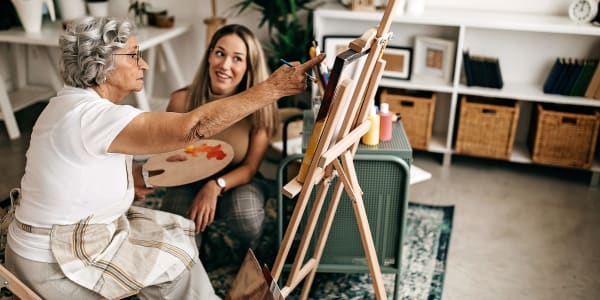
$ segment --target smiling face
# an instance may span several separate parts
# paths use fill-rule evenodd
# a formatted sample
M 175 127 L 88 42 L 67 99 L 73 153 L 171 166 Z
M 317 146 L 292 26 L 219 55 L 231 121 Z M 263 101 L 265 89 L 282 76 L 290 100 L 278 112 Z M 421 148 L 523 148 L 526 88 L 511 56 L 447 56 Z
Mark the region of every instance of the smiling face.
M 209 72 L 211 87 L 211 91 L 215 94 L 221 96 L 227 96 L 236 92 L 246 73 L 247 69 L 247 47 L 243 40 L 238 36 L 234 34 L 224 36 L 217 41 L 214 48 L 211 51 L 208 58 Z
M 131 36 L 128 40 L 126 48 L 120 49 L 113 51 L 114 67 L 104 84 L 111 94 L 119 95 L 128 94 L 133 91 L 141 91 L 144 86 L 144 71 L 148 69 L 148 66 L 144 59 L 140 57 L 138 61 L 138 45 L 136 36 Z

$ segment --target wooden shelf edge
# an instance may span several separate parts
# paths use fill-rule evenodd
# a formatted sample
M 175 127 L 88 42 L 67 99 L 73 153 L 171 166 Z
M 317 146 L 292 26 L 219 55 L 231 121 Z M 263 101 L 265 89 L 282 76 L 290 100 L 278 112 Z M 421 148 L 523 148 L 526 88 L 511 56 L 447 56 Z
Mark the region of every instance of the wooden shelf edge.
M 452 149 L 448 149 L 446 146 L 446 135 L 444 134 L 437 133 L 433 132 L 432 135 L 430 143 L 428 148 L 427 151 L 435 153 L 439 153 L 443 154 L 450 153 Z
M 382 78 L 379 85 L 380 87 L 397 88 L 401 88 L 415 90 L 425 90 L 437 92 L 448 93 L 453 93 L 453 87 L 449 84 L 439 82 L 425 79 L 421 78 L 422 79 L 402 80 L 390 78 Z
M 532 153 L 529 149 L 529 146 L 525 143 L 514 143 L 512 151 L 511 156 L 507 161 L 512 163 L 525 164 L 530 164 L 534 165 L 554 167 L 558 168 L 573 169 L 577 170 L 594 172 L 595 173 L 600 172 L 600 158 L 595 158 L 592 165 L 590 169 L 575 167 L 556 165 L 543 164 L 539 163 L 533 161 L 531 157 Z M 482 158 L 484 157 L 472 156 L 467 154 L 457 153 L 453 148 L 450 154 L 467 156 L 471 157 Z M 490 157 L 487 159 L 495 159 L 497 158 Z
M 541 85 L 528 83 L 506 83 L 503 89 L 499 89 L 479 87 L 469 87 L 463 84 L 460 84 L 457 90 L 458 94 L 463 94 L 467 95 L 514 99 L 522 101 L 551 103 L 571 105 L 578 105 L 596 107 L 600 107 L 600 100 L 580 97 L 549 94 L 543 93 Z
M 523 31 L 546 33 L 570 34 L 600 36 L 600 28 L 596 27 L 591 24 L 577 24 L 573 22 L 566 16 L 529 13 L 496 12 L 451 8 L 440 8 L 427 8 L 423 14 L 417 16 L 408 14 L 397 14 L 393 16 L 393 23 L 400 23 L 454 27 L 464 26 L 468 28 L 476 28 Z M 357 12 L 349 10 L 338 4 L 330 4 L 315 11 L 315 18 L 332 18 L 349 20 L 372 21 L 380 20 L 382 16 L 382 11 L 368 12 Z M 490 22 L 490 20 L 495 20 L 495 22 Z

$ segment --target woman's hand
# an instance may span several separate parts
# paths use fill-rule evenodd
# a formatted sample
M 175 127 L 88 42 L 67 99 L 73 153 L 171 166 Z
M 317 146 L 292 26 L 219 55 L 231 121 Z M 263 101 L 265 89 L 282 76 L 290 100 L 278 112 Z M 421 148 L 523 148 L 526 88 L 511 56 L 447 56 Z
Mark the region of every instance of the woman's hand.
M 145 185 L 144 180 L 142 174 L 142 166 L 137 164 L 132 167 L 134 186 L 134 200 L 136 201 L 140 201 L 145 199 L 146 195 L 150 194 L 154 192 L 154 188 L 147 188 Z
M 304 92 L 307 87 L 307 72 L 310 72 L 313 66 L 322 62 L 325 58 L 325 54 L 321 54 L 302 64 L 295 62 L 290 63 L 295 67 L 290 67 L 284 64 L 274 71 L 267 81 L 274 86 L 274 91 L 281 93 L 280 97 L 295 95 Z
M 134 201 L 140 201 L 145 199 L 145 198 L 148 194 L 152 194 L 154 191 L 154 189 L 152 188 L 146 188 L 145 185 L 142 184 L 142 186 L 134 186 L 135 193 L 134 196 Z
M 216 209 L 218 195 L 221 193 L 221 189 L 214 180 L 210 180 L 203 186 L 197 194 L 191 207 L 190 206 L 189 218 L 194 221 L 196 225 L 195 229 L 196 233 L 203 232 L 214 220 Z

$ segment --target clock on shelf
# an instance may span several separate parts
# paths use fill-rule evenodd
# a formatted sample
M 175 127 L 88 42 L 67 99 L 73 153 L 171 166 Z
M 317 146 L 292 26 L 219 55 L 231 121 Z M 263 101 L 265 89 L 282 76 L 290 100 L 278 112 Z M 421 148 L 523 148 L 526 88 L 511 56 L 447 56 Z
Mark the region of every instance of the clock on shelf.
M 598 0 L 575 0 L 569 5 L 568 12 L 569 16 L 572 21 L 579 23 L 588 23 L 595 19 L 598 13 Z
M 591 22 L 593 25 L 598 25 L 596 26 L 600 25 L 600 1 L 598 1 L 597 10 L 598 12 L 595 17 Z

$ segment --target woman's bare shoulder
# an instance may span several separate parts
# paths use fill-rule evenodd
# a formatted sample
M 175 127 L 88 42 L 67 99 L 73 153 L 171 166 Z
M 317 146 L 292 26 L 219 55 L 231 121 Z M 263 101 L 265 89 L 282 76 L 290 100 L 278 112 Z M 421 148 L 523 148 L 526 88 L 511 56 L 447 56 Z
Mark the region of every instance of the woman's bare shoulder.
M 170 97 L 169 102 L 167 106 L 166 111 L 171 112 L 181 112 L 179 113 L 187 112 L 187 102 L 186 104 L 188 94 L 188 90 L 189 89 L 185 88 L 184 89 L 180 89 L 172 93 Z

